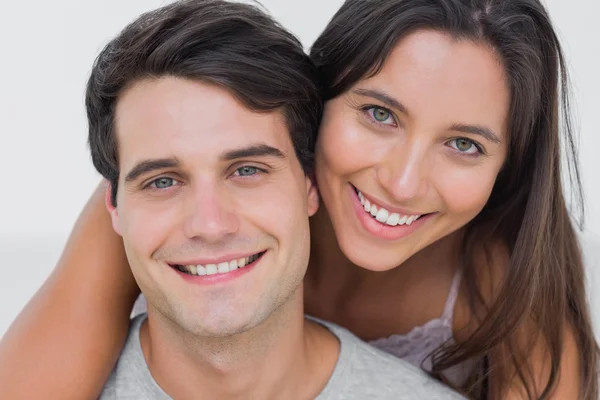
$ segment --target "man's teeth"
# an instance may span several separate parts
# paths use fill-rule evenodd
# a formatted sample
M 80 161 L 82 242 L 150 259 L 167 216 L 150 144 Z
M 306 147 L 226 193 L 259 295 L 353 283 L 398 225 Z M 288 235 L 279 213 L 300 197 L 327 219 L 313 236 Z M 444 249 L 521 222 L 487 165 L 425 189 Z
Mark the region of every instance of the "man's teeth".
M 410 225 L 419 218 L 422 216 L 420 215 L 402 215 L 398 213 L 393 213 L 380 206 L 373 204 L 367 199 L 364 196 L 360 191 L 357 191 L 361 203 L 365 211 L 373 217 L 379 222 L 390 226 L 405 225 Z
M 181 272 L 185 272 L 192 275 L 197 275 L 201 276 L 219 274 L 224 274 L 235 270 L 239 268 L 243 268 L 257 259 L 261 254 L 255 254 L 255 255 L 220 263 L 218 264 L 194 265 L 176 266 Z

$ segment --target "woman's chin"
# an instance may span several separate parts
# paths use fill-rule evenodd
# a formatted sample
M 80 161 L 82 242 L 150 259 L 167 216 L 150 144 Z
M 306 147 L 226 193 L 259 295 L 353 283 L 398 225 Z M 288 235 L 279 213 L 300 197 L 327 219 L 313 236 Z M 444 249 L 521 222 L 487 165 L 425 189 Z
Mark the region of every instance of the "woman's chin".
M 343 239 L 339 241 L 341 249 L 345 256 L 355 265 L 370 271 L 379 272 L 383 272 L 391 270 L 402 264 L 412 256 L 415 252 L 396 247 L 388 249 L 383 249 L 379 246 L 370 246 L 363 243 L 357 243 L 351 240 L 345 241 Z

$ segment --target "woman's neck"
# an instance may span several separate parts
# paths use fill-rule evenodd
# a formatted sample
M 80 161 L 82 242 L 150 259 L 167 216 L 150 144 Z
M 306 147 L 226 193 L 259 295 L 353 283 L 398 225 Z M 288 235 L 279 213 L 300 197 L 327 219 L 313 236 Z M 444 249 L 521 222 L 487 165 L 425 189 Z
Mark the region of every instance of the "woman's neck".
M 462 232 L 458 231 L 434 243 L 411 257 L 400 266 L 387 271 L 379 272 L 367 270 L 352 263 L 343 253 L 338 244 L 334 230 L 326 210 L 323 206 L 311 219 L 311 254 L 309 266 L 305 281 L 305 310 L 308 314 L 335 322 L 355 331 L 360 337 L 379 336 L 378 332 L 391 330 L 395 333 L 418 325 L 420 320 L 426 321 L 438 317 L 437 312 L 443 308 L 451 280 L 458 266 L 459 255 Z M 382 304 L 390 305 L 403 320 L 395 321 L 388 316 L 391 325 L 380 324 L 374 310 L 381 309 Z M 367 325 L 369 317 L 373 325 L 372 330 L 363 331 L 358 327 Z M 423 303 L 423 307 L 414 306 Z

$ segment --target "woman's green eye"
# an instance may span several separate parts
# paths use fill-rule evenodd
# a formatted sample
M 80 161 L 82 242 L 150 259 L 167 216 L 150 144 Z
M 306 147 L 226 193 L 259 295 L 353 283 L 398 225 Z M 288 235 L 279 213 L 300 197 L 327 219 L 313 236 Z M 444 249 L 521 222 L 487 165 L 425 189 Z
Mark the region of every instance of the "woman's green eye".
M 473 143 L 465 139 L 457 139 L 456 144 L 456 146 L 459 151 L 466 152 L 470 150 L 473 145 Z
M 450 141 L 449 143 L 450 147 L 451 147 L 457 151 L 462 154 L 469 155 L 477 155 L 482 153 L 481 149 L 476 143 L 469 139 L 465 138 L 458 138 Z
M 388 110 L 377 107 L 373 109 L 373 118 L 379 122 L 385 122 L 391 115 L 391 114 Z
M 363 108 L 363 112 L 367 113 L 368 117 L 375 123 L 393 126 L 397 125 L 393 115 L 392 112 L 385 108 L 376 106 L 368 106 Z

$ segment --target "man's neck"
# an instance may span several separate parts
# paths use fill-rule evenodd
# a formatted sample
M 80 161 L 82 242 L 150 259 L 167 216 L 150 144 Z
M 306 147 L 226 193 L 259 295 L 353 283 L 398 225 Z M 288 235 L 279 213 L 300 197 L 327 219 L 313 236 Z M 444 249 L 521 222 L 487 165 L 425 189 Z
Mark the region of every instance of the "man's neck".
M 304 320 L 302 302 L 302 287 L 292 297 L 266 320 L 258 326 L 238 335 L 221 338 L 200 338 L 173 328 L 161 315 L 150 307 L 148 321 L 141 326 L 140 338 L 145 358 L 155 381 L 172 397 L 178 399 L 236 399 L 257 398 L 264 399 L 287 398 L 313 398 L 324 388 L 335 366 L 339 352 L 339 342 L 326 328 Z

